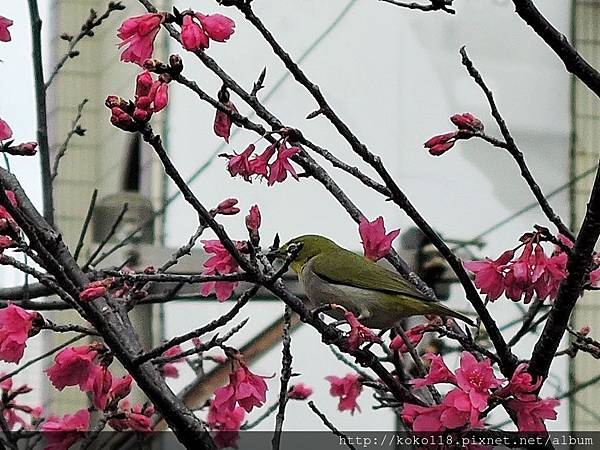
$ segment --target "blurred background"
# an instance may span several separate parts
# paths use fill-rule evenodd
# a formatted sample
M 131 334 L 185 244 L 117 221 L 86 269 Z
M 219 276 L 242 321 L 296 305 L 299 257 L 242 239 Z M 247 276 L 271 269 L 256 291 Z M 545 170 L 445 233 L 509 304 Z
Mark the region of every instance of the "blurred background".
M 499 135 L 483 94 L 462 67 L 458 50 L 464 45 L 493 92 L 499 107 L 534 175 L 556 210 L 576 229 L 580 223 L 593 177 L 588 170 L 597 164 L 600 138 L 600 104 L 585 88 L 570 78 L 554 53 L 518 18 L 509 0 L 456 0 L 457 15 L 412 11 L 373 0 L 261 0 L 254 8 L 283 46 L 318 85 L 339 114 L 374 153 L 380 155 L 391 173 L 430 224 L 446 238 L 460 242 L 475 238 L 483 244 L 462 249 L 464 258 L 496 257 L 535 224 L 548 225 L 539 208 L 530 206 L 534 200 L 510 155 L 479 141 L 462 141 L 442 158 L 431 157 L 422 147 L 430 136 L 452 130 L 449 115 L 470 111 L 485 123 L 488 134 Z M 78 46 L 81 55 L 67 62 L 49 92 L 50 139 L 54 149 L 61 145 L 83 99 L 88 98 L 81 122 L 87 134 L 72 139 L 54 184 L 57 223 L 70 247 L 76 244 L 94 187 L 99 190 L 93 233 L 88 236 L 84 253 L 90 255 L 126 201 L 131 210 L 116 238 L 122 238 L 151 216 L 153 225 L 104 263 L 130 258 L 132 268 L 162 263 L 197 230 L 197 217 L 165 177 L 152 152 L 132 136 L 111 126 L 104 99 L 111 94 L 132 98 L 138 66 L 119 62 L 116 29 L 125 18 L 144 12 L 136 0 L 122 0 L 127 9 L 117 13 Z M 311 179 L 290 180 L 272 187 L 229 177 L 219 153 L 241 151 L 257 137 L 243 130 L 236 130 L 228 146 L 211 131 L 215 111 L 181 86 L 172 83 L 168 109 L 153 117 L 154 128 L 160 131 L 170 155 L 201 201 L 210 208 L 229 196 L 239 198 L 242 214 L 222 219 L 232 238 L 245 238 L 244 212 L 257 203 L 264 217 L 261 232 L 265 246 L 278 232 L 283 240 L 305 233 L 320 233 L 355 251 L 362 249 L 356 225 L 334 199 Z M 305 135 L 353 165 L 361 162 L 324 118 L 304 119 L 316 107 L 312 99 L 291 78 L 256 31 L 232 8 L 221 8 L 213 0 L 155 1 L 160 10 L 192 8 L 205 14 L 219 12 L 236 20 L 236 32 L 227 44 L 213 43 L 207 53 L 248 90 L 265 66 L 268 75 L 260 98 L 285 124 L 301 129 Z M 395 415 L 387 410 L 370 410 L 375 403 L 368 388 L 359 399 L 362 414 L 339 413 L 324 376 L 350 372 L 309 327 L 297 327 L 292 338 L 294 382 L 304 382 L 315 390 L 314 401 L 339 429 L 389 430 L 395 428 Z M 2 2 L 0 14 L 13 19 L 13 41 L 0 47 L 1 117 L 10 123 L 17 140 L 34 140 L 35 127 L 29 20 L 25 2 Z M 149 345 L 196 328 L 229 309 L 232 301 L 221 303 L 187 293 L 184 298 L 137 312 L 138 331 Z M 251 317 L 250 324 L 231 341 L 246 350 L 254 372 L 265 375 L 279 374 L 281 354 L 278 327 L 284 304 L 268 297 L 254 298 L 239 317 Z M 600 68 L 600 0 L 539 0 L 536 4 L 556 27 L 566 34 L 593 65 Z M 76 34 L 93 8 L 104 12 L 106 0 L 50 0 L 42 3 L 47 71 L 67 49 L 60 33 Z M 388 229 L 407 231 L 413 226 L 404 213 L 332 167 L 330 172 L 370 220 L 383 215 Z M 562 401 L 557 422 L 547 421 L 548 429 L 594 430 L 600 425 L 594 398 L 600 396 L 600 387 L 594 385 Z M 579 354 L 576 363 L 565 357 L 556 359 L 543 395 L 559 396 L 600 374 L 598 364 L 587 354 Z M 57 396 L 40 372 L 51 362 L 47 360 L 23 372 L 21 379 L 37 387 L 32 395 L 58 413 L 73 412 L 86 400 L 68 389 Z M 221 81 L 161 32 L 157 41 L 156 57 L 165 60 L 171 52 L 183 55 L 185 75 L 215 96 Z M 520 327 L 524 306 L 502 298 L 488 307 L 508 338 Z M 31 158 L 10 158 L 11 167 L 38 205 L 41 201 L 38 164 Z M 187 403 L 199 407 L 206 401 L 208 388 L 225 384 L 226 373 L 207 364 L 205 379 L 187 392 Z M 321 421 L 303 404 L 289 405 L 285 425 L 286 430 L 322 430 Z M 590 293 L 579 304 L 572 324 L 575 328 L 600 322 L 600 310 Z M 29 341 L 28 358 L 57 345 L 59 337 L 44 334 Z M 450 284 L 449 305 L 469 312 L 469 306 L 459 285 Z M 200 272 L 203 255 L 198 251 L 176 268 L 180 271 Z M 181 376 L 171 383 L 177 392 L 196 377 L 191 368 L 181 364 Z M 522 340 L 514 349 L 519 358 L 529 357 L 536 334 Z M 400 250 L 410 260 L 421 247 L 407 235 Z M 22 276 L 2 268 L 1 278 L 5 286 L 23 282 Z M 268 406 L 277 401 L 278 379 L 269 380 Z M 55 321 L 71 321 L 71 313 L 55 313 Z M 250 113 L 234 95 L 232 99 L 242 114 Z M 257 429 L 273 429 L 274 415 Z M 501 411 L 493 419 L 496 425 L 508 419 Z M 459 354 L 454 350 L 448 360 L 456 364 Z

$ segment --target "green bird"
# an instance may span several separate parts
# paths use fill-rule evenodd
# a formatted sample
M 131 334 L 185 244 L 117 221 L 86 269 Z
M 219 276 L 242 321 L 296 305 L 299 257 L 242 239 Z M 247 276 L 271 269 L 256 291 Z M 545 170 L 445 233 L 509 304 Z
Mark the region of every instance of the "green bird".
M 339 305 L 354 313 L 362 324 L 370 328 L 385 329 L 392 328 L 401 319 L 416 315 L 434 315 L 454 317 L 472 325 L 473 323 L 469 318 L 444 306 L 440 303 L 429 299 L 415 288 L 414 285 L 401 276 L 362 256 L 340 247 L 330 239 L 317 235 L 304 235 L 291 240 L 276 251 L 277 259 L 285 259 L 292 245 L 301 244 L 301 248 L 289 266 L 298 274 L 299 283 L 303 286 L 307 299 L 307 307 L 313 309 L 325 304 L 334 304 Z M 334 309 L 325 313 L 337 319 L 343 318 L 343 312 Z

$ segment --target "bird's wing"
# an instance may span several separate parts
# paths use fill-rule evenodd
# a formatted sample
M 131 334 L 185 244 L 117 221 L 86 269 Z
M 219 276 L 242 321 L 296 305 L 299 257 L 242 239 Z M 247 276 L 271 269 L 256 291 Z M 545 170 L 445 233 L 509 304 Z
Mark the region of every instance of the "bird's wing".
M 399 275 L 364 257 L 345 250 L 346 254 L 341 259 L 338 254 L 323 253 L 313 258 L 309 263 L 312 270 L 321 278 L 336 284 L 340 284 L 391 293 L 404 295 L 418 299 L 429 300 L 410 283 Z M 352 264 L 340 264 L 340 259 L 350 262 Z

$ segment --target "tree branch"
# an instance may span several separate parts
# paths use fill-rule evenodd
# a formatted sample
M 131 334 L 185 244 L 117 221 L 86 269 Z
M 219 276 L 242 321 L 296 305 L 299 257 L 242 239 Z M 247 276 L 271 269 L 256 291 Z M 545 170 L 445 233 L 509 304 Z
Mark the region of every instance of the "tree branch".
M 567 70 L 578 78 L 592 91 L 600 98 L 600 73 L 584 58 L 580 55 L 573 45 L 570 44 L 566 36 L 556 29 L 542 14 L 536 7 L 532 0 L 513 0 L 517 14 L 532 28 L 557 55 L 563 62 Z
M 459 50 L 462 57 L 462 63 L 466 68 L 469 74 L 478 85 L 484 93 L 488 101 L 492 115 L 496 121 L 504 138 L 506 146 L 505 147 L 517 164 L 521 172 L 522 177 L 524 178 L 539 204 L 542 210 L 550 221 L 556 226 L 560 233 L 561 233 L 573 241 L 575 237 L 570 230 L 563 222 L 560 217 L 553 209 L 544 195 L 540 187 L 534 178 L 526 163 L 523 153 L 519 150 L 505 122 L 498 109 L 494 99 L 493 94 L 486 84 L 481 75 L 474 65 L 467 53 L 464 46 Z
M 37 0 L 28 0 L 29 11 L 30 15 L 32 40 L 34 77 L 35 85 L 37 124 L 37 141 L 39 149 L 42 187 L 44 217 L 50 226 L 54 225 L 54 221 L 53 190 L 52 185 L 47 119 L 46 91 L 44 79 L 41 37 L 42 21 L 39 15 Z
M 600 235 L 600 171 L 596 176 L 584 220 L 567 263 L 567 277 L 560 285 L 558 293 L 543 330 L 534 348 L 528 370 L 533 375 L 545 379 L 558 347 L 568 325 L 570 316 L 575 305 L 580 296 L 587 279 L 593 259 L 594 248 Z

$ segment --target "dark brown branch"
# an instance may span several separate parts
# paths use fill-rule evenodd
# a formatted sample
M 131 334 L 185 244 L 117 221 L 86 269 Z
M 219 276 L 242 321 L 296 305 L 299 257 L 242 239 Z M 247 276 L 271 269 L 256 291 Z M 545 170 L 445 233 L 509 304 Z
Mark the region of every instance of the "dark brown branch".
M 236 303 L 229 312 L 210 322 L 210 323 L 183 335 L 173 338 L 161 345 L 147 352 L 135 359 L 134 363 L 139 364 L 159 356 L 171 348 L 188 341 L 194 338 L 202 336 L 219 328 L 225 325 L 232 320 L 259 290 L 259 284 L 254 286 L 242 294 Z
M 290 333 L 292 313 L 290 307 L 286 305 L 284 315 L 282 359 L 282 365 L 280 381 L 280 388 L 278 406 L 278 411 L 276 417 L 276 423 L 272 441 L 272 450 L 279 450 L 280 446 L 282 429 L 285 417 L 285 411 L 288 400 L 288 387 L 292 372 L 292 361 L 293 359 L 291 351 L 291 337 Z
M 492 91 L 488 87 L 480 74 L 467 54 L 465 47 L 462 47 L 460 51 L 462 58 L 462 63 L 466 68 L 469 74 L 481 89 L 484 93 L 488 101 L 492 115 L 499 127 L 506 144 L 505 148 L 513 158 L 517 164 L 522 175 L 546 216 L 557 228 L 561 233 L 570 239 L 574 241 L 574 235 L 564 223 L 549 203 L 528 167 L 522 152 L 518 148 L 505 121 L 501 115 L 494 99 Z
M 51 177 L 50 152 L 48 135 L 47 116 L 47 104 L 46 93 L 43 69 L 42 46 L 41 39 L 42 21 L 39 14 L 37 0 L 28 0 L 31 25 L 33 66 L 34 72 L 34 84 L 36 99 L 37 131 L 37 141 L 39 150 L 42 187 L 44 217 L 51 227 L 54 223 L 53 193 Z
M 223 347 L 226 341 L 227 341 L 244 327 L 248 323 L 249 319 L 248 317 L 241 322 L 233 327 L 224 335 L 219 338 L 217 334 L 208 342 L 198 345 L 191 349 L 180 352 L 174 355 L 158 357 L 153 360 L 153 364 L 160 366 L 172 362 L 177 361 L 192 355 L 203 353 L 215 347 Z
M 93 215 L 94 210 L 98 194 L 98 189 L 94 189 L 88 208 L 75 250 L 74 255 L 73 255 L 76 262 L 79 258 L 80 253 L 84 245 L 86 234 Z
M 59 333 L 75 332 L 91 336 L 99 336 L 98 332 L 90 328 L 74 324 L 70 324 L 62 325 L 56 324 L 46 319 L 45 322 L 40 328 L 46 330 L 50 330 Z
M 138 365 L 132 364 L 133 359 L 143 352 L 141 346 L 128 317 L 115 308 L 110 307 L 104 298 L 99 298 L 93 301 L 81 304 L 85 318 L 102 336 L 104 341 L 124 367 L 133 377 L 137 384 L 166 419 L 179 440 L 188 448 L 214 449 L 214 443 L 202 424 L 171 390 L 155 367 L 149 363 Z M 0 168 L 0 201 L 21 227 L 29 239 L 31 246 L 46 263 L 46 269 L 72 298 L 78 298 L 79 292 L 89 281 L 85 273 L 80 269 L 57 232 L 52 229 L 31 203 L 13 174 Z M 14 209 L 4 194 L 4 189 L 11 189 L 15 194 L 19 207 Z M 107 300 L 113 301 L 108 295 Z
M 418 10 L 426 12 L 433 11 L 442 11 L 446 12 L 450 14 L 455 14 L 455 10 L 448 7 L 452 5 L 452 0 L 447 1 L 445 0 L 430 0 L 430 4 L 422 4 L 414 2 L 406 2 L 395 0 L 378 0 L 383 2 L 393 4 L 393 5 L 409 9 Z
M 600 173 L 597 173 L 583 223 L 576 240 L 567 264 L 568 277 L 561 283 L 556 299 L 540 336 L 534 348 L 528 370 L 532 375 L 546 378 L 555 353 L 568 325 L 570 316 L 587 280 L 593 257 L 594 248 L 600 235 Z
M 542 14 L 536 7 L 532 0 L 513 0 L 517 14 L 532 28 L 557 55 L 563 62 L 567 70 L 578 78 L 592 91 L 600 98 L 600 72 L 596 69 L 584 58 L 580 55 L 573 45 L 570 44 L 566 36 L 556 29 Z
M 316 406 L 313 401 L 309 401 L 308 405 L 313 412 L 320 418 L 325 426 L 331 430 L 333 434 L 339 437 L 345 444 L 348 448 L 352 450 L 357 450 L 350 442 L 347 436 L 338 430 L 329 420 L 326 415 L 319 410 Z

